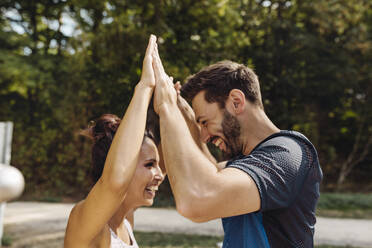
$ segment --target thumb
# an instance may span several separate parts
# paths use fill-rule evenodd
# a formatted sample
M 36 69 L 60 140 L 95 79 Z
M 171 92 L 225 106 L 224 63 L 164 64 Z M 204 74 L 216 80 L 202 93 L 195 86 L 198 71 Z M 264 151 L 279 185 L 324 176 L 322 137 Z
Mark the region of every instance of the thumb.
M 181 86 L 180 81 L 177 81 L 174 86 L 176 90 L 178 96 L 179 94 L 180 96 L 180 92 Z

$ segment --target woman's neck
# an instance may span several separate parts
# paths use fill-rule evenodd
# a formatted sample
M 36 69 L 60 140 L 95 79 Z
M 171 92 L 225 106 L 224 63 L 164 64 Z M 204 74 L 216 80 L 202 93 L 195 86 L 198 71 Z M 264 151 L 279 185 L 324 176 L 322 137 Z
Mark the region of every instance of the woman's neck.
M 112 230 L 115 230 L 119 228 L 123 225 L 124 225 L 124 220 L 127 216 L 133 209 L 134 208 L 129 208 L 122 204 L 116 212 L 111 218 L 108 222 L 108 224 Z

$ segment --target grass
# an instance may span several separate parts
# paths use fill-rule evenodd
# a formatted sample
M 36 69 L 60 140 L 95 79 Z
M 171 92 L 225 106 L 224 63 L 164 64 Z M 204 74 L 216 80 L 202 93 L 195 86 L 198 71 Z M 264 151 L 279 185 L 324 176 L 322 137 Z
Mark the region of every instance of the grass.
M 140 247 L 145 248 L 216 248 L 218 242 L 222 242 L 223 237 L 210 236 L 196 235 L 176 234 L 170 233 L 146 232 L 135 232 L 135 236 L 138 243 Z M 346 246 L 342 247 L 338 246 L 320 245 L 322 246 L 315 246 L 315 248 L 351 248 L 350 246 Z
M 372 219 L 372 194 L 348 193 L 321 193 L 318 203 L 317 208 L 317 215 L 327 217 L 351 218 L 368 219 Z
M 5 235 L 3 235 L 1 244 L 4 246 L 10 246 L 12 244 L 12 240 L 9 236 Z
M 138 243 L 140 247 L 145 248 L 153 247 L 160 248 L 160 247 L 171 248 L 191 247 L 196 248 L 205 248 L 210 247 L 217 248 L 216 244 L 219 242 L 222 242 L 223 238 L 221 237 L 208 236 L 196 235 L 190 235 L 169 233 L 147 232 L 135 232 L 135 236 Z

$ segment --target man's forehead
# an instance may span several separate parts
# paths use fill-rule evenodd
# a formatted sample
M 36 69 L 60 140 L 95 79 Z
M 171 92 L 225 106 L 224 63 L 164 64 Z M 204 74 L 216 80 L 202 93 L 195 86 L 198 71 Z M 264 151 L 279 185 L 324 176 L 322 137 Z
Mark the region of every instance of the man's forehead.
M 213 116 L 218 112 L 220 111 L 220 109 L 217 102 L 210 103 L 205 100 L 205 91 L 202 91 L 196 95 L 192 101 L 192 107 L 194 111 L 195 115 L 195 118 L 198 123 L 204 118 L 207 118 Z
M 207 102 L 205 100 L 205 92 L 203 91 L 201 92 L 200 92 L 196 95 L 195 96 L 192 100 L 191 104 L 194 111 L 197 122 L 201 117 L 203 108 L 205 108 Z
M 192 100 L 192 107 L 194 110 L 194 112 L 196 108 L 200 108 L 202 104 L 208 103 L 205 100 L 205 91 L 202 91 L 195 95 L 195 96 Z

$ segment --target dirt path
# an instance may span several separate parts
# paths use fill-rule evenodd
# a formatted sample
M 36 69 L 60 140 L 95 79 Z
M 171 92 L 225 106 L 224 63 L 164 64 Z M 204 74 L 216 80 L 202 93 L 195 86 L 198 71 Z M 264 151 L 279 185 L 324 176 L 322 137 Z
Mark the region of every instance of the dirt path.
M 11 247 L 22 248 L 49 248 L 62 247 L 63 243 L 64 231 L 67 223 L 67 219 L 73 205 L 69 204 L 28 202 L 14 202 L 7 204 L 5 212 L 5 233 L 13 239 Z M 175 233 L 199 234 L 218 235 L 222 236 L 223 232 L 220 220 L 199 224 L 194 223 L 180 216 L 175 210 L 150 208 L 143 208 L 136 211 L 135 216 L 135 230 L 142 231 L 151 231 Z M 319 218 L 316 225 L 315 244 L 325 244 L 345 246 L 366 247 L 372 247 L 372 220 L 367 220 Z

